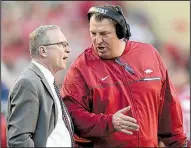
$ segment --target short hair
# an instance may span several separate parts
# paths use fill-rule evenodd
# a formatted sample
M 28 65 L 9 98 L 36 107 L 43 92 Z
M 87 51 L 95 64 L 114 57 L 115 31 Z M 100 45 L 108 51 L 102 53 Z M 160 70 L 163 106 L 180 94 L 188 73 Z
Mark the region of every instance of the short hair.
M 56 25 L 43 25 L 45 26 L 40 26 L 34 30 L 34 31 L 30 33 L 29 38 L 29 44 L 30 56 L 32 57 L 38 55 L 39 55 L 39 51 L 38 48 L 42 45 L 49 44 L 50 40 L 49 41 L 49 36 L 46 35 L 47 31 L 55 29 L 60 29 L 60 27 Z
M 95 13 L 91 13 L 89 18 L 89 22 L 91 18 L 93 15 L 96 21 L 102 21 L 104 19 L 109 19 L 107 20 L 111 21 L 114 26 L 116 30 L 116 35 L 117 33 L 118 38 L 121 38 L 122 35 L 123 37 L 122 33 L 121 29 L 122 31 L 123 29 L 119 23 L 107 16 L 106 16 L 103 14 L 97 12 Z M 117 11 L 115 6 L 108 4 L 107 4 L 102 7 L 105 7 L 107 9 L 112 9 L 110 10 L 114 11 L 118 13 L 118 11 Z

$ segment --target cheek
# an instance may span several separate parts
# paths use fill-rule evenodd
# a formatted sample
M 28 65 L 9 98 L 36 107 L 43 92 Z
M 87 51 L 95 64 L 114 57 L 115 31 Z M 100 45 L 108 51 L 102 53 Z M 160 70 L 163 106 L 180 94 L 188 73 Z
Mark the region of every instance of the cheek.
M 59 55 L 59 59 L 62 63 L 64 60 L 63 59 L 64 55 L 65 54 L 61 53 Z
M 52 55 L 54 62 L 56 65 L 60 64 L 60 63 L 62 59 L 62 55 L 59 53 L 55 53 L 57 54 Z
M 114 41 L 116 40 L 111 40 L 113 39 L 110 40 L 107 42 L 109 47 L 112 48 L 118 48 L 118 46 L 115 46 L 118 44 Z
M 109 51 L 112 46 L 112 41 L 107 39 L 105 39 L 104 42 L 105 45 L 108 49 Z
M 94 45 L 96 41 L 95 37 L 91 37 L 91 40 Z
M 60 64 L 64 65 L 65 63 L 66 65 L 67 59 L 64 60 L 63 58 L 65 57 L 65 52 L 64 54 L 63 52 L 59 54 L 59 60 Z
M 52 55 L 48 55 L 48 59 L 50 63 L 51 62 L 53 65 L 55 63 L 56 59 L 56 57 L 59 57 L 54 53 L 50 54 Z

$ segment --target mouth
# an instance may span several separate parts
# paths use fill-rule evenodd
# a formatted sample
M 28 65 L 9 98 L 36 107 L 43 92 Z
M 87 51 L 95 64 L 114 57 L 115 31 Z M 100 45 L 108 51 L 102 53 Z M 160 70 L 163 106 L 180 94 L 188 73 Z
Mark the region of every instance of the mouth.
M 63 60 L 65 60 L 69 57 L 64 57 Z
M 97 51 L 102 53 L 105 52 L 106 52 L 106 48 L 104 47 L 97 47 Z

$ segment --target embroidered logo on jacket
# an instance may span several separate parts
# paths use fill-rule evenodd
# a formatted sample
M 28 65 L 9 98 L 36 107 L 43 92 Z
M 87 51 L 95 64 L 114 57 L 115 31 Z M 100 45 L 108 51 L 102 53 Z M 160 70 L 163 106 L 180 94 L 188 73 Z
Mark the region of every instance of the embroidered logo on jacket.
M 106 80 L 109 76 L 105 76 L 107 77 L 101 78 L 102 81 Z
M 144 71 L 146 74 L 149 74 L 153 72 L 151 69 L 148 69 Z

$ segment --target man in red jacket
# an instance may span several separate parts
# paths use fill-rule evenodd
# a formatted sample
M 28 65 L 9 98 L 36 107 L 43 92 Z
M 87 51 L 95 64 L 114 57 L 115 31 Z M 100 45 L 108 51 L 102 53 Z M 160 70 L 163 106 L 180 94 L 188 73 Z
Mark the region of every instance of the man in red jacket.
M 75 133 L 79 136 L 93 141 L 95 147 L 157 147 L 159 138 L 166 146 L 175 147 L 186 146 L 186 137 L 183 131 L 182 112 L 175 90 L 169 79 L 168 73 L 156 49 L 151 45 L 144 43 L 130 41 L 129 38 L 131 36 L 129 26 L 126 22 L 121 7 L 117 6 L 107 5 L 102 7 L 93 7 L 89 9 L 88 16 L 90 23 L 90 34 L 92 41 L 92 45 L 83 52 L 74 62 L 68 71 L 62 86 L 62 97 L 67 106 L 73 120 L 75 128 Z

